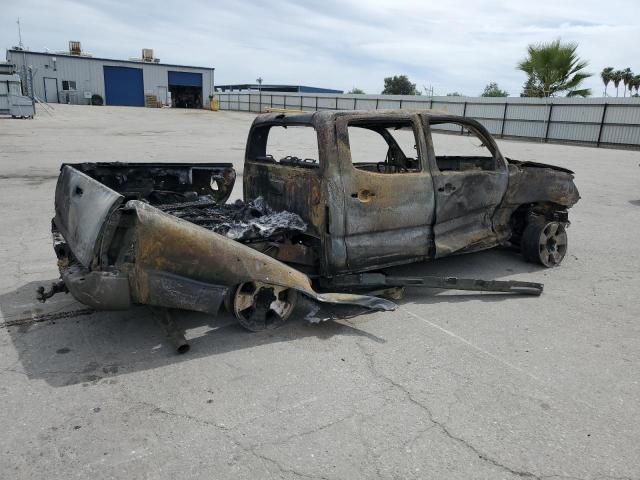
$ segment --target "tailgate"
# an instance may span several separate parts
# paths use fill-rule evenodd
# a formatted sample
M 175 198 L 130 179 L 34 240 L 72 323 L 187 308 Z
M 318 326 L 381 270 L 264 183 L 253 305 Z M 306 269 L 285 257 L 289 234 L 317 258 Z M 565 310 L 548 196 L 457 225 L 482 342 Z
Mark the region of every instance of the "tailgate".
M 125 197 L 72 167 L 66 164 L 62 169 L 58 179 L 55 196 L 55 215 L 54 222 L 57 229 L 64 237 L 74 255 L 81 264 L 88 267 L 96 252 L 104 223 L 109 216 L 122 202 Z

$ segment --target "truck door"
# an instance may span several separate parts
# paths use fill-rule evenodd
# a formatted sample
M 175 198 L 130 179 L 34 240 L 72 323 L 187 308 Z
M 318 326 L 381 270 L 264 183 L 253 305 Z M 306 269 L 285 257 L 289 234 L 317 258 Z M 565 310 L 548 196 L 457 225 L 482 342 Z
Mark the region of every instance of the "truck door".
M 365 116 L 349 115 L 339 118 L 336 123 L 337 144 L 344 194 L 344 236 L 348 266 L 350 270 L 368 269 L 413 261 L 429 257 L 433 247 L 434 190 L 426 159 L 426 144 L 422 126 L 417 115 L 411 114 L 386 115 L 380 117 L 369 115 Z
M 434 231 L 435 237 L 435 257 L 442 257 L 458 252 L 479 250 L 494 246 L 496 241 L 496 236 L 492 226 L 492 218 L 495 210 L 505 194 L 508 182 L 508 175 L 506 163 L 494 141 L 484 127 L 475 121 L 446 116 L 438 117 L 425 116 L 424 126 L 427 131 L 426 139 L 429 151 L 429 159 L 435 189 L 436 207 Z

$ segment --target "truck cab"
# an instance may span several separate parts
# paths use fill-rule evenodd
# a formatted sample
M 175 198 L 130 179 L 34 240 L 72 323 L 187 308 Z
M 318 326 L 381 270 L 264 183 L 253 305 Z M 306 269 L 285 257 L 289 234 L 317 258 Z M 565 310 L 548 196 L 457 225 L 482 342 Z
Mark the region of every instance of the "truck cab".
M 262 196 L 274 208 L 296 212 L 310 225 L 306 246 L 316 245 L 318 273 L 323 276 L 372 269 L 489 248 L 500 241 L 493 227 L 493 217 L 505 194 L 509 180 L 508 166 L 494 141 L 483 126 L 472 120 L 428 111 L 342 112 L 325 111 L 309 113 L 260 115 L 252 124 L 247 143 L 244 172 L 244 196 L 247 201 Z M 464 139 L 463 148 L 458 148 L 459 142 L 451 142 L 455 135 Z M 448 135 L 433 135 L 437 131 Z

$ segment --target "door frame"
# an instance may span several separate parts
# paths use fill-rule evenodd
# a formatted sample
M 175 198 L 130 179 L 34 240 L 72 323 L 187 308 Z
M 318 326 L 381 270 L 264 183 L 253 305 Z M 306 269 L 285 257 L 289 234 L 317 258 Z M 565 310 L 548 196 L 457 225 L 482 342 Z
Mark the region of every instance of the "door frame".
M 493 214 L 502 201 L 508 186 L 508 169 L 507 164 L 494 139 L 484 126 L 475 120 L 458 116 L 446 115 L 423 115 L 423 127 L 425 132 L 430 168 L 432 174 L 436 204 L 434 223 L 435 245 L 435 257 L 439 258 L 453 254 L 481 250 L 495 246 L 498 242 L 493 227 Z M 440 123 L 454 123 L 474 133 L 483 143 L 494 159 L 495 170 L 441 171 L 437 163 L 437 153 L 434 149 L 431 124 L 435 122 Z M 460 214 L 455 216 L 451 215 L 454 207 L 460 210 Z M 474 176 L 476 181 L 464 182 Z M 451 135 L 461 135 L 459 132 Z M 454 187 L 449 191 L 447 187 Z
M 341 116 L 335 120 L 337 147 L 343 192 L 343 237 L 346 249 L 347 265 L 350 271 L 360 271 L 413 262 L 430 258 L 433 251 L 433 225 L 435 209 L 435 193 L 428 158 L 424 129 L 420 116 L 414 112 L 388 114 L 358 113 Z M 350 123 L 393 123 L 394 121 L 411 123 L 422 168 L 419 172 L 397 173 L 378 173 L 355 168 L 352 161 L 348 130 Z
M 56 95 L 57 103 L 60 103 L 60 98 L 59 94 L 58 81 L 57 77 L 43 77 L 44 97 L 44 101 L 48 103 L 47 99 L 47 95 L 46 80 L 48 79 L 52 79 L 56 81 Z

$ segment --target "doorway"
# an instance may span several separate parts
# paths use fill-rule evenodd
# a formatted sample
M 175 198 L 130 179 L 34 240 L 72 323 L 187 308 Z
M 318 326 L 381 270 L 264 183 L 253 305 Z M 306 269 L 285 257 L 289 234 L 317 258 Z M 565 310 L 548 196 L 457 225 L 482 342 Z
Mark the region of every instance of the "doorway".
M 44 77 L 44 99 L 46 103 L 59 103 L 59 98 L 58 85 L 57 78 L 48 77 Z
M 171 93 L 172 102 L 172 106 L 178 108 L 202 108 L 203 102 L 202 73 L 168 71 L 168 88 Z

